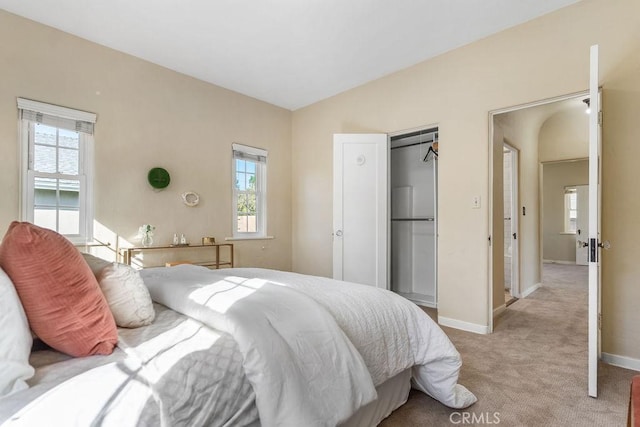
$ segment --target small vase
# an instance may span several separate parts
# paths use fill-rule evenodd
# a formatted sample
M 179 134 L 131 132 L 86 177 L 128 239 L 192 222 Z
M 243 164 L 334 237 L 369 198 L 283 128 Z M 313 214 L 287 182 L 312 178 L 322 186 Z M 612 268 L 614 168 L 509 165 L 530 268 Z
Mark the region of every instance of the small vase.
M 148 234 L 144 234 L 142 237 L 142 242 L 141 242 L 144 247 L 148 247 L 152 245 L 153 244 L 153 240 L 152 236 Z

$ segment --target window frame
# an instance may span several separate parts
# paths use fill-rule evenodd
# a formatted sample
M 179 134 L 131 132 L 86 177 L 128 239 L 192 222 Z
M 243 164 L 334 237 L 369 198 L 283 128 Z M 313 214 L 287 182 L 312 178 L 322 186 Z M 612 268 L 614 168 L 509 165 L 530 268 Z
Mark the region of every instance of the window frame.
M 571 211 L 576 211 L 577 215 L 577 190 L 576 186 L 568 186 L 564 188 L 563 201 L 563 234 L 576 234 L 576 230 L 571 230 L 570 223 L 571 225 Z M 572 195 L 576 200 L 576 209 L 571 209 L 571 199 Z M 576 228 L 577 230 L 577 223 Z
M 55 173 L 39 172 L 34 169 L 35 139 L 35 125 L 40 122 L 27 118 L 23 118 L 19 113 L 20 175 L 20 207 L 19 216 L 22 221 L 34 223 L 35 209 L 35 182 L 36 178 L 66 179 L 79 181 L 79 234 L 61 234 L 73 243 L 78 244 L 89 242 L 93 240 L 93 226 L 94 218 L 93 195 L 94 155 L 94 139 L 93 134 L 82 131 L 77 131 L 79 135 L 78 156 L 78 175 L 73 175 L 56 172 Z M 44 112 L 47 116 L 64 120 L 85 120 L 89 118 L 89 123 L 95 123 L 95 114 L 18 98 L 18 105 L 19 111 L 25 109 Z M 67 129 L 69 128 L 49 123 L 41 123 L 58 129 Z M 59 149 L 58 144 L 55 149 Z
M 232 238 L 237 240 L 248 239 L 256 239 L 267 238 L 267 158 L 268 152 L 263 149 L 234 143 L 232 146 L 232 186 Z M 239 217 L 237 208 L 239 195 L 248 193 L 244 190 L 239 190 L 236 185 L 237 171 L 236 166 L 237 160 L 243 160 L 253 162 L 255 166 L 256 186 L 255 190 L 256 200 L 256 232 L 243 232 L 238 230 L 238 225 Z

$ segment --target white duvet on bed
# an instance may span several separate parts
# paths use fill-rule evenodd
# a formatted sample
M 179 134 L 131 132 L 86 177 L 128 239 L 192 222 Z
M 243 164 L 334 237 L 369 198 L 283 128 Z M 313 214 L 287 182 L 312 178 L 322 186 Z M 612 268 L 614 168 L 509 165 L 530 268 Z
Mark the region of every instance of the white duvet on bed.
M 257 277 L 301 291 L 325 307 L 333 316 L 363 357 L 376 386 L 408 368 L 413 367 L 413 386 L 452 408 L 466 408 L 477 401 L 476 396 L 457 382 L 462 362 L 461 357 L 445 333 L 426 313 L 415 304 L 393 292 L 369 286 L 320 277 L 273 270 L 247 268 L 234 270 L 232 274 L 247 278 Z
M 35 376 L 29 380 L 30 388 L 0 399 L 0 426 L 5 427 L 51 426 L 56 427 L 81 426 L 126 427 L 150 426 L 167 427 L 222 427 L 259 426 L 254 392 L 244 373 L 241 354 L 234 339 L 228 334 L 216 331 L 194 320 L 159 305 L 155 305 L 156 319 L 152 325 L 135 329 L 120 329 L 118 346 L 112 355 L 74 358 L 49 350 L 32 353 L 31 362 L 37 367 Z
M 372 387 L 413 366 L 413 385 L 448 406 L 459 409 L 476 402 L 475 396 L 457 382 L 461 361 L 459 354 L 442 330 L 416 305 L 391 292 L 361 285 L 324 278 L 264 269 L 234 269 L 214 270 L 189 265 L 143 270 L 142 275 L 154 300 L 216 328 L 232 332 L 245 356 L 245 371 L 255 390 L 261 421 L 264 425 L 335 425 L 370 400 Z M 330 351 L 311 356 L 312 364 L 303 361 L 291 362 L 292 357 L 304 359 L 312 352 L 310 339 L 316 339 Z M 359 370 L 356 355 L 345 347 L 339 335 L 345 335 L 357 350 L 368 371 L 365 379 Z M 290 383 L 307 381 L 308 390 L 303 397 L 290 395 L 300 389 Z M 323 329 L 313 326 L 320 321 L 332 331 L 330 337 Z M 328 312 L 339 328 L 334 328 L 322 312 Z M 272 334 L 290 337 L 283 340 L 266 334 L 265 329 L 271 329 Z M 310 424 L 304 422 L 309 412 L 314 421 Z M 259 310 L 266 314 L 253 318 Z M 255 322 L 258 329 L 250 329 Z M 303 375 L 294 379 L 294 373 Z
M 244 359 L 245 373 L 255 392 L 260 421 L 263 426 L 335 426 L 347 419 L 362 406 L 374 400 L 377 395 L 371 378 L 361 356 L 327 310 L 301 292 L 260 279 L 252 279 L 212 274 L 211 270 L 201 267 L 185 266 L 180 268 L 157 269 L 144 271 L 143 277 L 154 300 L 216 329 L 230 333 L 237 342 Z

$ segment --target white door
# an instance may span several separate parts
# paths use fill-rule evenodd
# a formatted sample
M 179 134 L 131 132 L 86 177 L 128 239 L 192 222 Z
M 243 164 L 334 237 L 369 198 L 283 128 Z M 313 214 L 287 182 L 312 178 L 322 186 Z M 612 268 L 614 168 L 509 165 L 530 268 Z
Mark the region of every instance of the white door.
M 589 123 L 589 294 L 588 327 L 589 332 L 588 347 L 588 370 L 589 374 L 588 387 L 588 394 L 592 397 L 597 397 L 598 360 L 600 356 L 600 260 L 601 205 L 600 203 L 601 177 L 601 106 L 599 88 L 599 72 L 598 45 L 593 45 L 590 50 L 590 105 L 591 109 Z
M 576 265 L 588 265 L 589 247 L 588 249 L 589 233 L 589 185 L 580 185 L 576 187 Z
M 504 156 L 509 158 L 509 167 L 507 171 L 506 163 L 503 170 L 505 217 L 505 222 L 506 226 L 504 231 L 505 235 L 505 282 L 509 281 L 509 288 L 511 296 L 520 298 L 519 285 L 519 252 L 518 229 L 518 202 L 519 198 L 518 189 L 519 167 L 519 150 L 511 145 L 503 143 Z
M 334 134 L 333 248 L 333 277 L 342 280 L 388 289 L 388 136 L 384 134 Z

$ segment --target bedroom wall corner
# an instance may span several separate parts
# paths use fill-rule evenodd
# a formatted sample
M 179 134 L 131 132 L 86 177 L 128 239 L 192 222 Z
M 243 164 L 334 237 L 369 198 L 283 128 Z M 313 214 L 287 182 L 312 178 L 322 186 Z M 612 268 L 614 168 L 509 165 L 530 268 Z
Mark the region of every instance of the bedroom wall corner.
M 18 218 L 19 183 L 16 97 L 22 97 L 97 113 L 95 140 L 95 216 L 99 235 L 115 245 L 115 239 L 132 244 L 141 244 L 135 235 L 141 224 L 153 224 L 156 228 L 154 244 L 170 244 L 174 233 L 184 233 L 189 242 L 196 243 L 204 236 L 214 236 L 219 243 L 232 234 L 231 143 L 236 142 L 268 149 L 268 234 L 274 236 L 274 240 L 235 242 L 237 265 L 291 270 L 291 111 L 213 85 L 0 10 L 0 38 L 8 42 L 0 44 L 0 68 L 3 74 L 0 89 L 0 184 L 4 190 L 0 209 L 0 228 Z M 171 183 L 165 191 L 154 191 L 146 181 L 147 171 L 156 166 L 165 168 L 171 173 Z M 200 205 L 187 208 L 180 195 L 187 191 L 200 193 Z
M 293 173 L 296 178 L 292 188 L 293 239 L 292 244 L 294 271 L 331 276 L 331 229 L 332 133 L 370 131 L 391 132 L 437 122 L 440 130 L 439 185 L 439 235 L 438 262 L 439 316 L 478 325 L 488 325 L 490 313 L 487 239 L 489 227 L 488 112 L 558 96 L 584 91 L 588 86 L 589 46 L 597 42 L 601 48 L 601 74 L 605 83 L 605 108 L 615 94 L 607 94 L 606 81 L 629 56 L 637 55 L 638 29 L 640 25 L 640 3 L 626 0 L 584 0 L 549 14 L 304 108 L 293 112 Z M 540 246 L 531 242 L 520 255 L 537 257 L 536 264 L 520 275 L 534 288 L 540 280 Z M 640 273 L 630 262 L 639 249 L 625 246 L 629 255 L 625 260 L 626 279 L 609 270 L 603 276 L 622 288 L 630 287 L 630 273 Z M 634 85 L 619 95 L 619 105 L 636 104 L 637 90 Z M 538 210 L 539 196 L 537 190 L 530 200 L 521 200 L 530 214 Z M 537 216 L 527 216 L 532 235 L 538 243 L 540 224 Z M 640 134 L 630 123 L 626 123 L 625 147 Z M 620 195 L 614 209 L 605 207 L 603 214 L 612 216 L 622 208 Z M 618 227 L 634 227 L 630 209 Z M 471 199 L 481 196 L 482 209 L 471 209 Z M 637 144 L 621 155 L 633 160 Z M 610 325 L 613 330 L 621 321 L 630 326 L 630 320 L 615 319 Z M 620 316 L 636 319 L 627 306 Z M 638 357 L 640 348 L 630 347 L 631 357 Z M 604 173 L 613 169 L 605 156 Z M 624 170 L 636 179 L 638 173 L 629 167 Z M 538 164 L 530 175 L 538 177 Z M 540 186 L 537 177 L 531 186 Z M 308 159 L 315 159 L 307 170 Z M 605 339 L 605 346 L 614 345 Z

